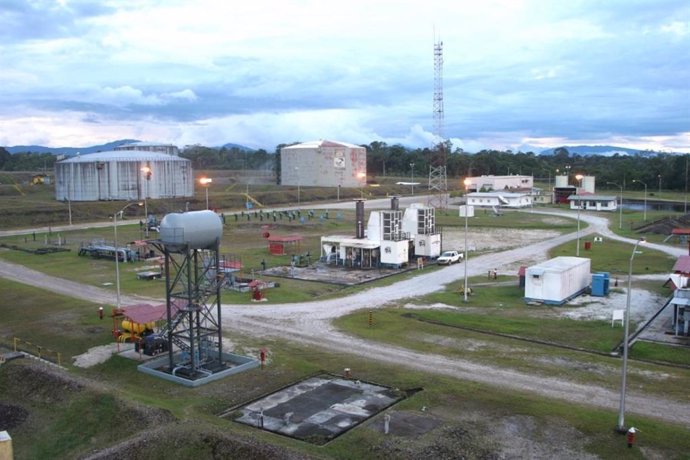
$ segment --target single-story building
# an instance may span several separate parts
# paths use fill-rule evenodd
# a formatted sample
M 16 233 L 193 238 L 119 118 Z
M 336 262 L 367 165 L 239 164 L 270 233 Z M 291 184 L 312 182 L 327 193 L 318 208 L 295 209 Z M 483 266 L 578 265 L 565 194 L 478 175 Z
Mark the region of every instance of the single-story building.
M 544 204 L 544 205 L 553 203 L 553 195 L 552 191 L 547 191 L 537 187 L 532 187 L 532 199 L 534 204 Z
M 467 194 L 467 206 L 494 207 L 523 208 L 532 206 L 532 196 L 528 193 L 501 192 L 497 191 L 493 192 L 475 192 Z
M 507 191 L 519 189 L 531 189 L 533 186 L 533 177 L 525 175 L 507 175 L 503 176 L 487 175 L 481 175 L 483 176 L 467 177 L 469 183 L 467 187 L 468 191 L 476 192 L 483 191 Z
M 581 294 L 591 285 L 591 260 L 587 258 L 560 256 L 534 266 L 527 268 L 525 275 L 525 300 L 529 302 L 533 301 L 542 303 L 560 305 Z
M 570 204 L 570 209 L 576 210 L 577 209 L 597 211 L 614 211 L 618 209 L 617 198 L 616 196 L 589 194 L 574 194 L 567 197 Z

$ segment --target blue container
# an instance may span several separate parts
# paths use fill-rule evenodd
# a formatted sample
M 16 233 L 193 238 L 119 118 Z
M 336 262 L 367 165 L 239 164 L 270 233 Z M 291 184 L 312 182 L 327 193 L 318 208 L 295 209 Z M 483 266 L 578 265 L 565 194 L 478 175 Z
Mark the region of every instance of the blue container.
M 591 295 L 600 297 L 607 296 L 609 292 L 609 272 L 603 272 L 601 273 L 596 273 L 592 274 Z

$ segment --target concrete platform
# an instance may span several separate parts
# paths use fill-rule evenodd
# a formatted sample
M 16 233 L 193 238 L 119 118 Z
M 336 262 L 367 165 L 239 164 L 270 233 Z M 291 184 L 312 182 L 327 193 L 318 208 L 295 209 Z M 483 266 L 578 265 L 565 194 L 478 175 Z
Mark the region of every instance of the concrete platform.
M 279 266 L 256 272 L 258 274 L 293 279 L 322 282 L 333 284 L 351 286 L 366 283 L 404 272 L 413 268 L 394 269 L 388 268 L 364 269 L 355 269 L 318 263 L 305 267 L 301 267 Z
M 383 386 L 324 374 L 306 379 L 239 408 L 241 415 L 233 420 L 241 423 L 316 444 L 324 444 L 399 401 L 405 398 L 405 393 Z

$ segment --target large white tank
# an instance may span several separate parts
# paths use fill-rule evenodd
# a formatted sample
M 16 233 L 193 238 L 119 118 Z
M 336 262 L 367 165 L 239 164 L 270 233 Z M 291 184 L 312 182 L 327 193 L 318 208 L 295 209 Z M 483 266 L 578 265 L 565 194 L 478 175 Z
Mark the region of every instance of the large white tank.
M 205 249 L 215 246 L 216 242 L 222 237 L 223 227 L 221 219 L 215 212 L 208 210 L 202 211 L 195 211 L 184 213 L 175 213 L 167 214 L 162 220 L 160 226 L 160 239 L 164 244 L 177 246 L 188 245 L 192 249 Z
M 568 176 L 566 175 L 558 175 L 556 176 L 555 177 L 555 187 L 558 188 L 566 187 L 569 185 L 568 182 Z
M 594 194 L 595 192 L 595 176 L 584 176 L 582 180 L 582 187 L 585 192 L 588 192 Z

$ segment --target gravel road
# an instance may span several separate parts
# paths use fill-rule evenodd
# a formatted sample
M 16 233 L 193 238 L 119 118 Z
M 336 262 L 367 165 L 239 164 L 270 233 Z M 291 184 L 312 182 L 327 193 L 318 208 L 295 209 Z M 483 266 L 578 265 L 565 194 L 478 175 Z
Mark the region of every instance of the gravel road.
M 412 298 L 444 289 L 446 284 L 463 278 L 465 266 L 461 263 L 387 286 L 367 289 L 351 296 L 337 299 L 293 304 L 272 304 L 222 305 L 223 321 L 226 331 L 268 338 L 275 337 L 341 353 L 345 352 L 379 362 L 404 366 L 419 371 L 477 382 L 509 390 L 526 391 L 552 398 L 614 410 L 618 408 L 618 393 L 593 385 L 582 384 L 560 379 L 537 376 L 502 367 L 476 363 L 429 353 L 421 353 L 394 346 L 372 342 L 347 335 L 333 328 L 330 320 L 357 310 L 379 308 L 391 302 Z M 113 303 L 114 294 L 109 291 L 46 275 L 18 265 L 0 261 L 0 276 L 23 283 L 37 286 L 63 294 L 96 302 Z M 482 275 L 491 269 L 525 261 L 545 260 L 547 249 L 578 238 L 575 232 L 535 243 L 500 252 L 473 257 L 468 262 L 468 276 Z M 627 411 L 690 426 L 690 403 L 686 401 L 673 401 L 628 390 Z M 612 239 L 634 243 L 635 240 L 619 237 L 608 230 L 608 219 L 582 213 L 580 220 L 590 225 L 579 233 L 581 238 L 594 233 L 598 233 Z M 659 245 L 649 245 L 653 248 L 677 256 L 685 254 L 685 250 Z M 531 211 L 555 216 L 574 218 L 575 212 L 551 211 Z M 123 295 L 122 304 L 137 303 L 147 299 Z M 388 200 L 379 200 L 386 205 Z

